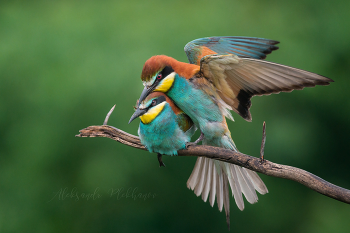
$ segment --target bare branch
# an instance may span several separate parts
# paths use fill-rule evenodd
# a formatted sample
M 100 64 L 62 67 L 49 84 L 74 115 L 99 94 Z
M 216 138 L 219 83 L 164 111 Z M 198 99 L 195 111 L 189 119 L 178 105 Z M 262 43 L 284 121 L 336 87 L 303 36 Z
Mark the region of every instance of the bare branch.
M 105 119 L 103 125 L 107 125 L 108 121 L 110 116 L 114 110 L 116 105 L 114 105 L 107 114 Z
M 263 129 L 263 136 L 260 154 L 260 158 L 253 157 L 242 153 L 222 148 L 203 145 L 198 146 L 198 145 L 191 146 L 187 149 L 178 151 L 178 156 L 201 156 L 226 162 L 244 167 L 249 169 L 269 176 L 283 178 L 295 181 L 300 183 L 311 189 L 324 195 L 333 198 L 342 202 L 350 204 L 350 190 L 334 185 L 304 170 L 290 166 L 277 164 L 264 159 L 264 147 L 266 138 L 265 129 L 265 123 Z M 106 125 L 102 125 L 100 126 L 90 126 L 84 129 L 80 130 L 80 134 L 76 135 L 76 137 L 106 137 L 138 149 L 147 150 L 141 143 L 139 137 L 127 133 L 114 127 Z M 108 118 L 113 110 L 111 110 L 106 117 L 105 124 L 107 124 Z
M 261 146 L 260 153 L 260 162 L 263 163 L 264 161 L 264 153 L 266 138 L 266 124 L 264 120 L 263 127 L 263 133 Z

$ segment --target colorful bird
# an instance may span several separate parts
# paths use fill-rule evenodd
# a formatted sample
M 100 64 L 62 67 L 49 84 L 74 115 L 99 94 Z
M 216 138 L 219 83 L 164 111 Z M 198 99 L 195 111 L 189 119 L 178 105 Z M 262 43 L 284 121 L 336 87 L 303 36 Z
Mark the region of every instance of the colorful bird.
M 196 129 L 196 128 L 191 119 L 182 111 L 162 92 L 153 92 L 140 104 L 130 119 L 129 123 L 139 116 L 141 121 L 140 123 L 138 133 L 142 144 L 151 152 L 158 153 L 158 159 L 160 166 L 165 166 L 162 160 L 162 155 L 177 155 L 177 151 L 181 149 L 185 149 L 186 145 L 190 140 Z
M 287 92 L 317 85 L 328 85 L 332 80 L 328 78 L 303 70 L 261 60 L 272 51 L 277 49 L 275 41 L 257 38 L 237 37 L 212 37 L 192 41 L 185 46 L 185 51 L 189 60 L 190 64 L 177 61 L 173 58 L 162 55 L 152 57 L 146 61 L 142 71 L 141 78 L 145 87 L 140 97 L 139 101 L 143 100 L 151 93 L 155 91 L 166 93 L 178 107 L 184 111 L 201 131 L 201 136 L 196 142 L 203 139 L 203 144 L 225 148 L 238 151 L 231 137 L 225 117 L 233 120 L 229 110 L 234 111 L 248 121 L 252 119 L 249 110 L 251 103 L 251 98 L 256 95 L 266 95 L 283 91 Z M 203 158 L 198 158 L 193 171 L 187 183 L 188 187 L 193 190 L 197 196 L 202 195 L 202 199 L 206 201 L 209 195 L 209 203 L 213 206 L 217 195 L 217 203 L 220 211 L 225 208 L 227 222 L 229 226 L 229 185 L 239 209 L 244 210 L 242 192 L 250 203 L 255 203 L 258 199 L 255 190 L 262 194 L 268 193 L 266 186 L 256 173 L 247 169 L 235 165 Z

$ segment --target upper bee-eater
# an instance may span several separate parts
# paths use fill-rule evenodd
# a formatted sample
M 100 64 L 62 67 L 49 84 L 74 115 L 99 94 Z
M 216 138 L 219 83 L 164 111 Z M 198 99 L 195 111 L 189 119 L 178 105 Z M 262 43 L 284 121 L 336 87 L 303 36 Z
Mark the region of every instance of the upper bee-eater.
M 151 152 L 158 153 L 158 159 L 160 166 L 164 166 L 160 155 L 177 155 L 177 151 L 186 147 L 186 143 L 190 142 L 191 136 L 195 133 L 196 128 L 191 119 L 182 111 L 162 92 L 153 92 L 140 104 L 130 119 L 129 123 L 136 118 L 139 117 L 141 121 L 139 127 L 138 133 L 142 144 Z
M 249 111 L 251 104 L 251 98 L 256 95 L 267 95 L 272 93 L 289 92 L 295 89 L 301 89 L 318 85 L 328 85 L 332 80 L 317 74 L 291 67 L 261 60 L 272 51 L 276 49 L 277 41 L 256 38 L 238 37 L 212 37 L 194 40 L 185 46 L 185 51 L 189 60 L 190 64 L 178 61 L 173 58 L 164 55 L 154 56 L 147 60 L 142 71 L 141 78 L 145 87 L 140 97 L 140 102 L 154 91 L 163 92 L 181 109 L 189 116 L 201 132 L 200 140 L 203 140 L 203 144 L 221 147 L 238 151 L 231 137 L 225 117 L 233 120 L 229 110 L 233 110 L 245 119 L 251 122 L 251 115 Z M 231 164 L 204 158 L 198 158 L 193 171 L 187 183 L 188 187 L 193 190 L 197 196 L 202 195 L 202 199 L 206 201 L 210 192 L 209 202 L 213 207 L 217 195 L 217 203 L 220 211 L 225 208 L 227 222 L 229 226 L 229 184 L 238 208 L 244 210 L 242 192 L 250 203 L 255 203 L 258 199 L 255 190 L 262 194 L 268 193 L 266 186 L 256 173 L 247 169 Z

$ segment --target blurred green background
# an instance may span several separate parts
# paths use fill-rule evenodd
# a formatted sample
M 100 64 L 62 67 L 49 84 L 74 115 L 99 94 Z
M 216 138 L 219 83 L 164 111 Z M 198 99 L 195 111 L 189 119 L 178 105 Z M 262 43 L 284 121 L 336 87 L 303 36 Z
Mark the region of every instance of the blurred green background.
M 195 163 L 196 157 L 162 157 L 167 168 L 159 168 L 156 155 L 134 149 L 105 138 L 74 138 L 79 130 L 88 126 L 101 124 L 110 108 L 117 104 L 108 124 L 137 135 L 138 121 L 128 124 L 135 102 L 143 88 L 140 75 L 144 62 L 153 55 L 165 54 L 182 61 L 188 61 L 182 47 L 193 39 L 210 36 L 245 36 L 269 38 L 281 41 L 279 50 L 268 56 L 267 60 L 311 71 L 331 78 L 336 81 L 330 85 L 262 97 L 253 97 L 251 110 L 254 122 L 248 123 L 234 113 L 235 122 L 229 123 L 233 138 L 242 152 L 255 156 L 259 155 L 263 120 L 267 125 L 266 158 L 271 161 L 298 167 L 313 173 L 334 184 L 350 189 L 349 153 L 350 109 L 349 95 L 350 35 L 350 1 L 321 1 L 317 0 L 269 1 L 163 1 L 159 0 L 139 1 L 0 1 L 0 232 L 227 232 L 224 214 L 195 196 L 185 185 Z M 319 194 L 295 182 L 261 175 L 269 190 L 269 194 L 259 197 L 259 203 L 252 205 L 246 202 L 246 209 L 241 213 L 231 198 L 231 232 L 350 232 L 350 206 Z M 153 194 L 149 199 L 125 197 L 127 189 L 134 190 L 134 195 Z

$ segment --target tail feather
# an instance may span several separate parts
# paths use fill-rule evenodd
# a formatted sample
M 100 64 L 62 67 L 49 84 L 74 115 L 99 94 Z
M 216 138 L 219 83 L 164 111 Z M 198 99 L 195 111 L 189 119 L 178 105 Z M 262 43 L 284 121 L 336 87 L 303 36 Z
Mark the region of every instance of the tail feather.
M 219 211 L 222 211 L 224 206 L 228 228 L 230 225 L 230 213 L 229 190 L 231 187 L 232 194 L 239 209 L 244 210 L 244 203 L 242 193 L 243 193 L 248 202 L 252 204 L 258 201 L 258 197 L 255 190 L 257 190 L 260 194 L 264 194 L 268 193 L 266 186 L 257 173 L 248 169 L 235 165 L 202 157 L 199 157 L 197 160 L 190 177 L 187 182 L 187 187 L 195 192 L 197 196 L 201 195 L 204 202 L 206 202 L 209 195 L 209 204 L 213 207 L 216 198 Z M 237 151 L 235 145 L 230 137 L 223 137 L 224 142 L 222 147 L 227 148 L 229 144 L 231 149 Z M 204 140 L 203 144 L 207 144 Z
M 259 193 L 263 195 L 264 194 L 268 193 L 268 190 L 266 186 L 262 180 L 261 179 L 256 172 L 250 170 L 245 168 L 243 168 L 247 173 L 254 186 L 254 187 Z
M 198 181 L 198 177 L 199 171 L 201 168 L 202 157 L 199 157 L 197 160 L 193 170 L 187 182 L 187 187 L 192 190 L 194 189 Z
M 202 161 L 202 165 L 199 174 L 199 180 L 194 190 L 194 191 L 197 196 L 201 195 L 201 194 L 203 190 L 204 184 L 205 186 L 206 177 L 208 170 L 208 166 L 207 159 L 203 158 Z
M 209 159 L 207 159 L 208 169 L 208 171 L 206 175 L 206 179 L 205 186 L 202 193 L 202 199 L 205 203 L 206 202 L 211 188 L 212 173 L 213 167 L 213 161 Z
M 223 188 L 223 173 L 221 172 L 216 176 L 217 184 L 216 189 L 217 195 L 217 204 L 220 212 L 222 211 L 223 205 L 224 194 L 223 191 L 224 191 Z
M 226 220 L 229 231 L 230 229 L 230 207 L 229 196 L 228 179 L 227 175 L 224 173 L 222 173 L 223 181 L 223 202 L 226 216 Z
M 213 165 L 212 166 L 212 172 L 211 177 L 212 175 L 212 181 L 210 195 L 210 204 L 213 208 L 214 202 L 215 204 L 216 188 L 217 184 L 216 183 L 217 178 L 216 180 L 217 173 L 216 168 L 215 164 L 214 166 L 214 161 L 211 161 Z
M 238 182 L 238 178 L 235 169 L 236 166 L 231 164 L 227 164 L 227 172 L 229 179 L 232 193 L 234 197 L 236 203 L 238 207 L 241 211 L 244 209 L 244 203 L 242 195 L 241 187 Z
M 249 178 L 248 179 L 247 175 L 241 167 L 236 166 L 236 172 L 238 179 L 238 181 L 243 193 L 245 196 L 248 202 L 252 204 L 256 202 L 257 202 L 258 197 L 257 196 L 253 185 Z

